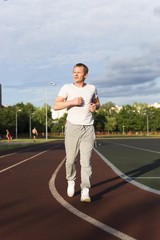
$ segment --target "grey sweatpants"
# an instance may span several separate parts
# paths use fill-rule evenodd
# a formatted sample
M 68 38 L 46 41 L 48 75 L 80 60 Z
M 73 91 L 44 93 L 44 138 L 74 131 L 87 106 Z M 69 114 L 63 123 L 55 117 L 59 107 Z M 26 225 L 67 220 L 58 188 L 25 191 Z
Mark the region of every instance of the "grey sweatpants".
M 76 166 L 75 166 L 78 153 L 80 152 L 80 156 L 81 174 L 81 188 L 85 187 L 90 188 L 91 186 L 90 182 L 90 178 L 92 173 L 91 161 L 92 151 L 94 146 L 95 138 L 95 133 L 94 126 L 92 125 L 76 125 L 72 124 L 69 122 L 67 122 L 65 128 L 65 140 L 66 160 L 66 165 L 65 163 L 66 169 L 66 178 L 68 181 L 75 180 L 76 178 Z

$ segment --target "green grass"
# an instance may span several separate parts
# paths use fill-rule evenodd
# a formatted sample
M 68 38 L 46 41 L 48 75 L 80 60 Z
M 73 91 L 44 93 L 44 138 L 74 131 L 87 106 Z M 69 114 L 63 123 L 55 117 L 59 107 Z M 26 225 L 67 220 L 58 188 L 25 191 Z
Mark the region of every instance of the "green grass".
M 9 142 L 6 140 L 1 141 L 0 144 L 0 152 L 3 151 L 9 150 L 11 149 L 22 148 L 26 147 L 30 145 L 39 144 L 55 140 L 53 139 L 37 139 L 35 144 L 33 141 L 33 139 L 14 139 Z

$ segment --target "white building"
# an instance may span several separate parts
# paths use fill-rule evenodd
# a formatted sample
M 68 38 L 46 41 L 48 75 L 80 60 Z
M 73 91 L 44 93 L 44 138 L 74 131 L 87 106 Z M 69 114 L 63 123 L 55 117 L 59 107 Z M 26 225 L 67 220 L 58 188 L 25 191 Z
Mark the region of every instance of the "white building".
M 62 117 L 63 117 L 64 114 L 67 113 L 67 109 L 64 109 L 56 111 L 52 109 L 51 108 L 52 116 L 53 121 L 54 119 L 58 119 Z
M 149 105 L 156 108 L 160 108 L 160 103 L 155 103 L 151 105 Z

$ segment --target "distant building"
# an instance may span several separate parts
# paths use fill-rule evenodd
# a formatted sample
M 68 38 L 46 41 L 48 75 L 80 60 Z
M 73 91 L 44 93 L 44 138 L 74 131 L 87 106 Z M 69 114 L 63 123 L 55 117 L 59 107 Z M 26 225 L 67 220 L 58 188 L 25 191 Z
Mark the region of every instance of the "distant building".
M 67 111 L 66 109 L 56 111 L 52 109 L 51 108 L 52 115 L 52 119 L 58 119 L 62 117 L 63 117 L 64 114 L 68 112 Z
M 122 108 L 122 106 L 115 105 L 117 106 L 113 107 L 113 109 L 117 112 L 119 112 Z
M 149 105 L 156 108 L 160 108 L 160 103 L 155 103 L 151 105 Z

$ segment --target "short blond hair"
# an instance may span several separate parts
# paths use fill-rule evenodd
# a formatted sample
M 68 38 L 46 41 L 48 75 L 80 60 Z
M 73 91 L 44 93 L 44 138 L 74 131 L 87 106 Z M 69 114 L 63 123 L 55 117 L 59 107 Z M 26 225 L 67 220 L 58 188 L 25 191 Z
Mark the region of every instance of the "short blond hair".
M 74 68 L 77 67 L 83 67 L 84 69 L 84 73 L 87 74 L 88 74 L 89 70 L 87 66 L 85 64 L 81 63 L 77 63 L 74 67 Z

